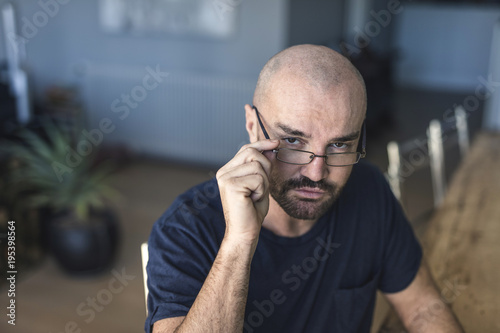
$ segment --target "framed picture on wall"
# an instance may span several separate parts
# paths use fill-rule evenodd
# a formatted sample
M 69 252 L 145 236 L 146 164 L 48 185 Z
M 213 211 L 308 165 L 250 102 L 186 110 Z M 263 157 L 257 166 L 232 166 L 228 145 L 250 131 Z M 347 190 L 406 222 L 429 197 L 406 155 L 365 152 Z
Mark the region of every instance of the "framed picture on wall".
M 110 33 L 122 33 L 138 35 L 163 35 L 198 36 L 219 39 L 227 38 L 235 33 L 239 6 L 243 0 L 100 0 L 99 9 L 100 23 L 103 30 Z

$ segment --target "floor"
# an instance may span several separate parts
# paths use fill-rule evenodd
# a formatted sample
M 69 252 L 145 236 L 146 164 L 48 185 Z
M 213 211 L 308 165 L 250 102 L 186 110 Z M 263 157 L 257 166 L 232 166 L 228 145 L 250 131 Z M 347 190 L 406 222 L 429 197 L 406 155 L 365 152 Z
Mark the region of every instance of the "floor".
M 124 332 L 139 332 L 143 330 L 145 312 L 140 253 L 140 244 L 147 239 L 152 225 L 179 193 L 200 182 L 211 178 L 216 170 L 182 166 L 166 162 L 138 159 L 121 170 L 112 181 L 123 196 L 115 207 L 121 221 L 122 233 L 120 250 L 112 269 L 97 277 L 89 278 L 75 278 L 65 275 L 49 255 L 38 265 L 21 273 L 16 284 L 16 328 L 8 325 L 5 318 L 0 321 L 0 332 L 81 332 Z M 432 118 L 442 118 L 447 109 L 463 102 L 466 95 L 447 93 L 434 93 L 423 91 L 398 91 L 395 100 L 395 109 L 399 111 L 392 125 L 382 126 L 368 141 L 368 158 L 382 170 L 387 169 L 386 145 L 389 140 L 406 140 L 424 134 L 427 125 Z M 432 207 L 430 187 L 423 186 L 423 179 L 428 178 L 423 171 L 412 186 L 408 183 L 407 213 L 419 233 L 425 228 L 425 215 Z M 117 274 L 124 276 L 122 286 L 118 292 L 109 293 L 109 284 Z M 473 133 L 478 129 L 481 119 L 481 110 L 472 113 L 469 122 Z M 6 289 L 1 288 L 0 307 L 6 309 Z M 457 163 L 456 158 L 449 163 L 449 176 Z M 374 322 L 378 327 L 383 318 L 377 314 Z M 379 309 L 383 309 L 383 303 Z

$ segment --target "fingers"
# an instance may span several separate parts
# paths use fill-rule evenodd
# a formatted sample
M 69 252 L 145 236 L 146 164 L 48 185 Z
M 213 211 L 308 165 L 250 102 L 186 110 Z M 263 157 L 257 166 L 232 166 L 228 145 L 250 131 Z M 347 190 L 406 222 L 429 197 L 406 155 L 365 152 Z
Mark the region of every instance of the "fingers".
M 259 150 L 260 152 L 268 150 L 271 150 L 277 147 L 279 143 L 279 140 L 261 140 L 242 146 L 239 151 L 239 152 L 243 151 L 248 148 L 253 148 Z
M 228 189 L 232 192 L 238 192 L 247 197 L 249 197 L 255 202 L 261 200 L 264 196 L 268 194 L 269 183 L 268 176 L 263 169 L 261 163 L 258 161 L 253 161 L 234 167 L 226 172 L 218 178 L 219 183 L 223 184 Z
M 243 146 L 233 159 L 226 164 L 218 171 L 216 176 L 219 187 L 226 225 L 229 237 L 243 238 L 252 242 L 257 239 L 264 219 L 268 212 L 269 206 L 269 177 L 271 170 L 271 161 L 261 152 L 271 150 L 278 147 L 279 141 L 263 140 Z
M 217 172 L 217 178 L 218 178 L 229 171 L 238 166 L 255 161 L 259 162 L 267 175 L 269 176 L 271 169 L 271 164 L 267 157 L 262 154 L 263 151 L 271 150 L 277 148 L 279 144 L 279 140 L 263 140 L 248 144 L 243 146 L 238 152 L 233 159 L 229 162 Z

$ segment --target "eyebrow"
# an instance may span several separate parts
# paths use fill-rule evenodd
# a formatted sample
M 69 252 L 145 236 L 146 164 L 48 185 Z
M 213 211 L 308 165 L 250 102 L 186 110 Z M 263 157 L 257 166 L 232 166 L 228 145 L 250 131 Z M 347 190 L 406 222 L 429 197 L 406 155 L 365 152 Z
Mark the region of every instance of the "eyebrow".
M 277 127 L 279 128 L 288 135 L 306 138 L 308 139 L 312 136 L 296 129 L 294 129 L 286 125 L 281 123 L 277 123 Z M 338 137 L 333 138 L 328 141 L 330 142 L 345 142 L 352 141 L 356 139 L 360 136 L 360 131 L 357 131 L 352 133 Z
M 281 123 L 277 123 L 277 127 L 287 134 L 292 136 L 296 136 L 306 138 L 310 138 L 311 136 L 310 134 L 306 134 L 300 130 L 294 129 L 286 125 Z
M 356 132 L 351 133 L 343 136 L 334 138 L 329 141 L 331 142 L 344 142 L 353 141 L 359 137 L 360 135 L 360 131 L 356 131 Z

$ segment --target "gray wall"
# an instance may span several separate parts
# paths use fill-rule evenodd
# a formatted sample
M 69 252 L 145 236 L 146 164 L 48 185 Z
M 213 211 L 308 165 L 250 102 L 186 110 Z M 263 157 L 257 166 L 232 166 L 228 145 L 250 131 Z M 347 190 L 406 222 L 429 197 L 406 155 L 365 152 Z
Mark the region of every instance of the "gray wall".
M 3 33 L 0 33 L 0 63 L 4 61 L 6 56 L 5 46 L 5 42 Z M 0 31 L 2 31 L 3 27 L 2 17 L 1 13 L 0 15 Z M 0 0 L 0 7 L 3 3 L 2 0 L 1 2 Z
M 158 64 L 169 70 L 255 77 L 267 59 L 286 45 L 287 0 L 276 0 L 270 1 L 262 0 L 242 1 L 237 9 L 241 13 L 237 34 L 231 39 L 217 41 L 192 37 L 158 36 L 135 37 L 127 35 L 110 35 L 101 31 L 98 20 L 98 0 L 71 0 L 66 4 L 60 5 L 58 13 L 35 33 L 25 34 L 28 38 L 27 47 L 29 64 L 37 95 L 49 84 L 58 83 L 70 83 L 76 80 L 73 67 L 80 64 L 104 65 L 109 64 L 126 66 L 130 65 L 143 67 Z M 42 10 L 37 1 L 18 0 L 20 27 L 27 27 L 26 19 L 33 24 L 35 14 Z
M 397 16 L 398 22 L 395 30 L 394 47 L 400 51 L 399 60 L 396 64 L 396 80 L 398 85 L 441 90 L 450 90 L 472 92 L 480 83 L 478 76 L 487 77 L 493 29 L 495 23 L 500 17 L 500 7 L 463 5 L 405 4 L 402 13 Z
M 290 0 L 289 9 L 289 14 L 288 45 L 294 45 L 306 43 L 323 44 L 338 43 L 341 39 L 344 12 L 343 0 Z

